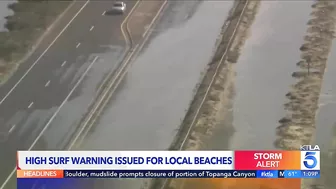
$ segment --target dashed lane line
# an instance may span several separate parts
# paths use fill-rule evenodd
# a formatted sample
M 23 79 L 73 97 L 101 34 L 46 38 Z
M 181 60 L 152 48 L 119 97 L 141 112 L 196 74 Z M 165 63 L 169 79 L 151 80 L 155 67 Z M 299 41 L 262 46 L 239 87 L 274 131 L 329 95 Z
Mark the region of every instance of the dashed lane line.
M 42 53 L 37 59 L 30 67 L 25 73 L 19 80 L 10 90 L 2 99 L 0 102 L 0 106 L 3 103 L 14 90 L 22 81 L 33 68 L 45 54 L 51 47 L 56 41 L 64 32 L 69 26 L 73 21 L 86 6 L 90 1 L 91 0 L 87 0 L 86 2 L 81 8 L 68 23 L 61 31 L 56 37 L 50 44 Z M 0 189 L 3 189 L 3 186 L 1 186 Z
M 32 107 L 34 103 L 35 102 L 31 102 L 28 107 L 28 109 Z
M 29 151 L 33 149 L 33 148 L 44 133 L 49 127 L 52 122 L 61 109 L 65 104 L 77 88 L 84 79 L 87 74 L 98 58 L 98 56 L 96 56 L 92 62 L 87 68 L 75 85 L 59 107 L 49 120 L 37 137 L 35 139 L 27 151 Z M 13 171 L 10 173 L 4 182 L 1 186 L 0 189 L 4 189 L 4 188 L 7 184 L 11 178 L 12 178 L 16 171 L 16 167 L 14 167 Z
M 68 61 L 64 61 L 61 65 L 62 68 L 67 62 Z

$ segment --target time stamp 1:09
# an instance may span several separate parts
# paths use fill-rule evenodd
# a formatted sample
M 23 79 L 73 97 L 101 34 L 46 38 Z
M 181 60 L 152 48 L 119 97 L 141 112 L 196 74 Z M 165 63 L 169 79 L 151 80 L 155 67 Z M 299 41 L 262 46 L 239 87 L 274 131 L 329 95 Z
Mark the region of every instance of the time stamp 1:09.
M 301 177 L 306 178 L 306 177 L 309 178 L 315 178 L 319 176 L 320 175 L 320 171 L 316 170 L 311 170 L 313 171 L 307 170 L 305 171 L 301 171 Z
M 279 177 L 282 178 L 319 178 L 320 176 L 320 170 L 286 170 L 284 171 L 279 171 Z

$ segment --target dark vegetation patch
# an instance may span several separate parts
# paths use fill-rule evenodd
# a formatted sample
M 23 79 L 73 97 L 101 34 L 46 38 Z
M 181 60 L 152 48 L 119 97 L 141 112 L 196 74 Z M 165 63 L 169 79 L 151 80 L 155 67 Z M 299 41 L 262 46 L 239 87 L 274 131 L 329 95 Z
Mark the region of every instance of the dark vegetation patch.
M 14 71 L 18 60 L 22 59 L 22 58 L 33 46 L 36 41 L 46 30 L 51 23 L 55 20 L 57 16 L 65 10 L 72 0 L 25 0 L 19 0 L 16 2 L 8 5 L 7 7 L 13 11 L 12 15 L 6 17 L 5 27 L 8 31 L 0 31 L 0 75 L 3 80 L 5 75 Z

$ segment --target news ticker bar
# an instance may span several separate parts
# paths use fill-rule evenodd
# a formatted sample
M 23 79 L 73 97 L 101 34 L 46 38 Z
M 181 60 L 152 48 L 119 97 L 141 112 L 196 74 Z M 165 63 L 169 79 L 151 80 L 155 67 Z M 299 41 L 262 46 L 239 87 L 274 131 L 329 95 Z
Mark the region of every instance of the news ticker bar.
M 24 178 L 56 178 L 54 179 L 61 178 L 320 178 L 320 170 L 256 170 L 191 170 L 17 170 L 17 179 Z

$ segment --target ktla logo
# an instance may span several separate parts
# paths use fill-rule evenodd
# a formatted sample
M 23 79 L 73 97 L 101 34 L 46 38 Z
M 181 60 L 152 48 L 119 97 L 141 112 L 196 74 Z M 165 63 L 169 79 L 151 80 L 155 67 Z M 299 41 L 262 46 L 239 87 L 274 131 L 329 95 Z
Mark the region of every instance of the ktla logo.
M 301 154 L 301 170 L 320 170 L 320 152 L 318 151 L 302 151 Z

